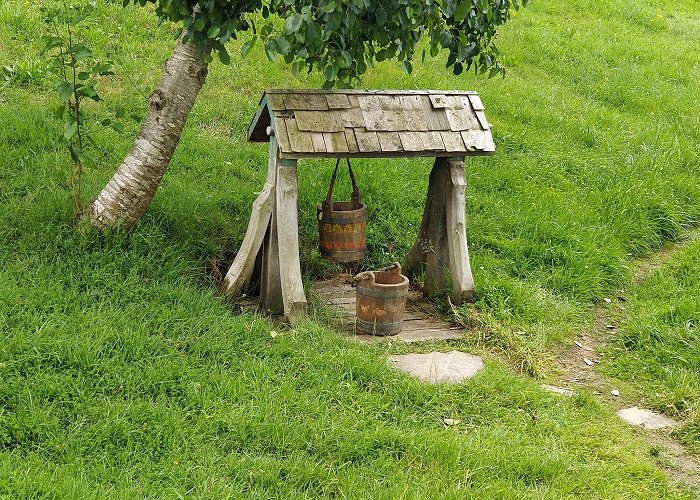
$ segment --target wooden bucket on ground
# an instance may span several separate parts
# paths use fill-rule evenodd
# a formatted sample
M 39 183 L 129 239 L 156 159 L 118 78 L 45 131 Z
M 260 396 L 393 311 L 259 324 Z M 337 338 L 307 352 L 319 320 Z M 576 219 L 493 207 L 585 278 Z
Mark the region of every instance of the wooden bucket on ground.
M 400 332 L 404 315 L 409 282 L 408 278 L 401 274 L 401 266 L 396 263 L 385 270 L 360 273 L 353 280 L 356 284 L 356 300 L 357 330 L 363 333 L 380 336 L 395 335 Z
M 366 255 L 366 241 L 367 209 L 360 201 L 360 192 L 356 184 L 349 160 L 348 165 L 349 173 L 353 188 L 351 202 L 333 202 L 332 197 L 340 159 L 338 159 L 326 198 L 318 207 L 317 212 L 320 236 L 319 241 L 320 253 L 324 258 L 337 262 L 347 262 L 360 260 Z

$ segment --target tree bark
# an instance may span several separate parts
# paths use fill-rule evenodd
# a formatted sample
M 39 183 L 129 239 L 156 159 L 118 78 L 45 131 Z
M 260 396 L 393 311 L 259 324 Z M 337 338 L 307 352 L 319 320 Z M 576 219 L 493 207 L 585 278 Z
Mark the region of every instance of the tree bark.
M 212 51 L 210 47 L 199 47 L 191 42 L 183 44 L 181 39 L 166 64 L 161 82 L 150 97 L 148 113 L 132 148 L 112 178 L 90 206 L 92 224 L 101 229 L 117 225 L 130 229 L 146 211 L 171 160 L 192 107 L 206 79 L 209 67 L 204 57 Z

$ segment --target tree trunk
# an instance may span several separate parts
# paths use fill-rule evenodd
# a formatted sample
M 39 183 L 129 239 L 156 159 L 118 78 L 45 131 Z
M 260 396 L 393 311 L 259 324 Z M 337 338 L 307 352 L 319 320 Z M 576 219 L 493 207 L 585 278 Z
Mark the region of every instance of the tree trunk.
M 141 130 L 131 150 L 109 182 L 90 206 L 92 224 L 101 229 L 119 224 L 129 230 L 146 211 L 171 160 L 192 107 L 206 79 L 208 65 L 204 58 L 211 52 L 211 47 L 201 48 L 191 42 L 184 44 L 179 41 L 172 55 L 165 65 L 162 80 L 149 99 L 149 109 Z

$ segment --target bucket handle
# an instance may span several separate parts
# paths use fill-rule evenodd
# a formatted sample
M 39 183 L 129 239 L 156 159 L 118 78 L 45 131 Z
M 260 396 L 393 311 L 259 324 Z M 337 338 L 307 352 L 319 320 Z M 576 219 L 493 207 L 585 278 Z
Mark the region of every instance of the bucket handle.
M 375 271 L 365 271 L 358 274 L 351 279 L 351 284 L 354 288 L 360 281 L 370 280 L 370 284 L 375 284 L 375 275 Z M 392 264 L 377 271 L 376 272 L 391 272 L 395 274 L 401 274 L 401 267 L 399 262 L 392 263 Z
M 324 213 L 333 213 L 333 205 L 332 201 L 335 184 L 338 172 L 339 164 L 342 158 L 338 158 L 336 162 L 335 168 L 331 178 L 329 189 L 326 198 L 322 204 Z M 358 188 L 350 162 L 350 158 L 346 158 L 350 178 L 352 186 L 352 192 L 351 199 L 353 206 L 355 209 L 359 208 L 360 202 L 360 192 Z

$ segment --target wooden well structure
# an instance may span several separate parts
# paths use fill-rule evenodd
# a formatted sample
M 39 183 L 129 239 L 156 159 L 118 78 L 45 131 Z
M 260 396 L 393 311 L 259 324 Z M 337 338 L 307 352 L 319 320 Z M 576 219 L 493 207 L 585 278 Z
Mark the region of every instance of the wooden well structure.
M 297 160 L 309 158 L 434 157 L 423 218 L 414 246 L 405 259 L 404 272 L 409 275 L 425 270 L 424 294 L 430 297 L 449 290 L 453 303 L 460 303 L 471 300 L 474 287 L 467 246 L 465 218 L 466 187 L 464 161 L 466 156 L 493 155 L 496 147 L 478 93 L 465 91 L 418 91 L 306 90 L 266 90 L 249 128 L 248 141 L 269 143 L 269 159 L 266 183 L 253 205 L 249 226 L 239 251 L 222 284 L 221 292 L 232 297 L 240 296 L 255 274 L 259 274 L 261 302 L 271 312 L 284 315 L 287 321 L 294 322 L 305 314 L 307 304 L 301 277 L 298 234 Z

